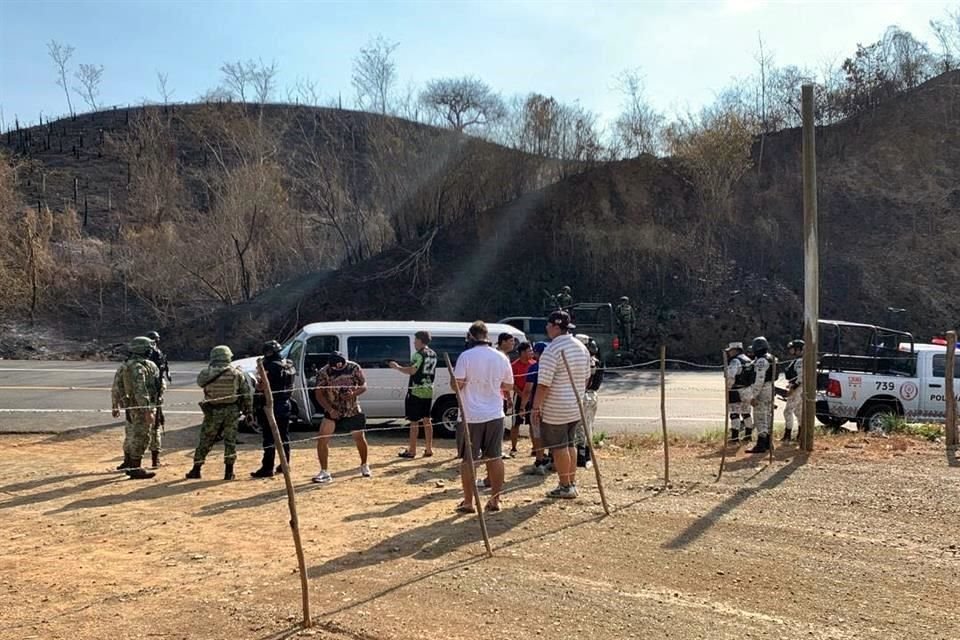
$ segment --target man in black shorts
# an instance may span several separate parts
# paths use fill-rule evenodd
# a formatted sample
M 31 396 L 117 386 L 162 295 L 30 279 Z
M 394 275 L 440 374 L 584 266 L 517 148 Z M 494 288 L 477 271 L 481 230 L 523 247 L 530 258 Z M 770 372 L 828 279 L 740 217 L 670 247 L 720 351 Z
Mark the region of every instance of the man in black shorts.
M 423 457 L 432 457 L 433 429 L 431 419 L 431 412 L 433 397 L 433 387 L 438 359 L 436 353 L 428 346 L 432 338 L 428 331 L 417 331 L 414 337 L 414 345 L 416 349 L 409 366 L 404 367 L 393 361 L 388 363 L 391 368 L 404 374 L 410 376 L 408 390 L 405 400 L 405 417 L 410 423 L 409 444 L 407 449 L 399 453 L 400 458 L 415 458 L 420 425 L 424 425 L 425 449 Z
M 340 352 L 335 352 L 330 355 L 327 365 L 319 370 L 316 380 L 315 397 L 324 411 L 317 443 L 317 454 L 321 469 L 319 473 L 311 479 L 320 485 L 332 482 L 333 478 L 328 471 L 329 439 L 337 428 L 351 430 L 361 461 L 360 471 L 362 476 L 368 477 L 372 475 L 367 462 L 368 447 L 365 435 L 365 417 L 356 398 L 367 390 L 365 379 L 361 368 L 357 363 L 347 360 Z

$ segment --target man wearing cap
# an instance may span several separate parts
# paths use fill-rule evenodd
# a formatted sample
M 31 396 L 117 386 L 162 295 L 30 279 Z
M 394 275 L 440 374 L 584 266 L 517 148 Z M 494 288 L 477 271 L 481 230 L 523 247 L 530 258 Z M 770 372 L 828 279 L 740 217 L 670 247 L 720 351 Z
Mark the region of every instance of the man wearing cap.
M 142 469 L 142 457 L 148 446 L 150 438 L 149 431 L 154 423 L 159 391 L 164 386 L 159 371 L 155 364 L 148 359 L 152 348 L 152 341 L 147 336 L 138 336 L 131 341 L 129 347 L 130 357 L 117 369 L 112 386 L 112 416 L 119 419 L 122 408 L 126 413 L 124 449 L 124 460 L 116 469 L 123 470 L 132 479 L 151 479 L 155 474 Z
M 474 499 L 477 488 L 473 480 L 474 474 L 469 461 L 465 430 L 469 430 L 472 460 L 485 462 L 492 494 L 487 506 L 488 511 L 499 511 L 504 477 L 504 464 L 502 458 L 502 446 L 505 414 L 503 402 L 504 392 L 511 393 L 513 386 L 513 373 L 509 359 L 502 351 L 494 348 L 488 340 L 488 330 L 485 323 L 478 320 L 470 326 L 467 337 L 467 349 L 458 357 L 451 386 L 460 392 L 463 414 L 457 428 L 457 441 L 461 462 L 461 476 L 464 498 L 457 508 L 457 512 L 470 513 L 474 511 Z
M 200 479 L 202 466 L 221 433 L 224 441 L 224 480 L 231 480 L 235 479 L 234 464 L 237 456 L 236 449 L 237 425 L 241 413 L 247 415 L 252 412 L 253 390 L 245 375 L 231 363 L 233 356 L 232 350 L 227 345 L 218 345 L 211 350 L 208 366 L 201 370 L 197 378 L 197 383 L 204 391 L 204 400 L 200 403 L 204 416 L 194 457 L 193 467 L 185 476 L 189 479 Z
M 272 395 L 274 416 L 284 452 L 289 464 L 290 459 L 289 428 L 292 407 L 290 401 L 296 370 L 292 361 L 283 358 L 280 353 L 282 347 L 275 339 L 263 344 L 263 366 Z M 270 478 L 275 474 L 274 464 L 276 456 L 276 446 L 272 430 L 269 425 L 265 411 L 265 405 L 262 401 L 257 404 L 257 420 L 261 429 L 263 448 L 261 467 L 250 475 L 255 478 Z M 263 394 L 263 380 L 258 380 L 257 386 L 258 396 Z M 279 473 L 282 469 L 278 466 L 275 471 Z
M 728 358 L 725 379 L 728 398 L 728 406 L 731 425 L 728 443 L 733 444 L 739 444 L 741 429 L 745 440 L 750 442 L 753 426 L 749 393 L 749 387 L 752 382 L 749 378 L 752 373 L 752 361 L 745 355 L 742 342 L 731 342 L 725 350 Z
M 323 409 L 324 413 L 317 442 L 317 454 L 320 465 L 320 472 L 312 478 L 313 483 L 328 484 L 334 480 L 328 470 L 329 454 L 329 440 L 337 428 L 350 430 L 360 458 L 360 472 L 363 477 L 371 477 L 372 473 L 367 463 L 368 446 L 365 434 L 366 420 L 357 398 L 367 390 L 365 378 L 360 365 L 348 360 L 341 352 L 334 352 L 329 355 L 328 364 L 319 370 L 316 380 L 315 398 Z
M 559 481 L 558 486 L 546 495 L 552 498 L 572 499 L 579 496 L 575 481 L 576 467 L 576 430 L 581 421 L 578 398 L 584 394 L 590 377 L 590 355 L 586 347 L 570 333 L 575 328 L 571 323 L 569 314 L 564 311 L 554 311 L 548 318 L 546 327 L 547 335 L 551 340 L 540 359 L 537 388 L 533 404 L 532 423 L 540 427 L 543 446 L 552 452 L 555 467 Z M 573 385 L 567 372 L 568 365 L 572 375 Z

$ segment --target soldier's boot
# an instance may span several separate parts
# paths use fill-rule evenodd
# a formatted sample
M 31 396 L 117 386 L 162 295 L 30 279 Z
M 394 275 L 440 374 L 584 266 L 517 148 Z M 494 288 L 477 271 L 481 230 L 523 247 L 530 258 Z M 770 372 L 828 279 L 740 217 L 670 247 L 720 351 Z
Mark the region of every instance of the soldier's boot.
M 131 459 L 131 468 L 126 471 L 126 475 L 132 479 L 149 479 L 155 477 L 155 473 L 146 470 L 141 467 L 142 459 Z
M 752 439 L 753 428 L 751 427 L 747 427 L 744 431 L 744 435 L 743 440 L 746 442 L 750 442 Z
M 151 467 L 155 469 L 160 466 L 160 451 L 152 451 L 151 454 L 152 460 Z
M 739 429 L 735 428 L 730 429 L 728 440 L 727 443 L 730 444 L 739 444 Z
M 234 468 L 234 462 L 229 462 L 225 464 L 224 480 L 228 481 L 235 479 Z
M 184 476 L 188 479 L 201 479 L 201 471 L 202 463 L 194 463 L 192 469 Z
M 757 442 L 752 448 L 746 450 L 747 453 L 764 453 L 770 450 L 770 434 L 759 435 L 758 433 Z
M 131 467 L 129 455 L 125 454 L 122 463 L 115 468 L 119 471 L 124 471 Z
M 788 428 L 785 428 L 783 436 L 781 440 L 781 442 L 791 442 L 792 440 L 792 429 Z

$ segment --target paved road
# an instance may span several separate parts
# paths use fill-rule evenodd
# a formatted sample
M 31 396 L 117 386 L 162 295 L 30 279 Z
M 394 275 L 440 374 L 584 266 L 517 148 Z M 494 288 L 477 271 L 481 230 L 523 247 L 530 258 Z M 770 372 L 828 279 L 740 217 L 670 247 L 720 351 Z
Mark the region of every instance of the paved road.
M 59 432 L 74 428 L 120 425 L 110 414 L 110 389 L 116 365 L 110 362 L 60 362 L 0 360 L 0 432 Z M 660 407 L 659 372 L 649 370 L 608 374 L 602 390 L 596 430 L 611 433 L 647 433 L 660 431 Z M 715 371 L 668 372 L 666 378 L 667 416 L 669 429 L 675 433 L 696 434 L 723 427 L 723 396 L 721 374 Z M 167 430 L 198 425 L 201 416 L 197 403 L 202 396 L 195 384 L 196 374 L 204 363 L 192 362 L 171 363 L 173 382 L 166 394 Z

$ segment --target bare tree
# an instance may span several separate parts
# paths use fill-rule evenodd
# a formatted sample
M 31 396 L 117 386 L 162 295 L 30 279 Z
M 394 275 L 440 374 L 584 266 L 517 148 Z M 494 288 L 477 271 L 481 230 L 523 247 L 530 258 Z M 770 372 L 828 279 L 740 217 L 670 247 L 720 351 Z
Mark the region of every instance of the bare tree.
M 99 109 L 98 98 L 100 92 L 100 86 L 104 69 L 103 65 L 87 64 L 81 63 L 74 75 L 80 86 L 74 87 L 74 91 L 81 96 L 93 112 Z
M 262 105 L 268 102 L 276 89 L 279 70 L 276 61 L 272 61 L 268 67 L 261 59 L 258 63 L 248 62 L 248 81 L 251 86 L 255 99 Z
M 949 71 L 960 66 L 960 6 L 953 10 L 947 10 L 946 14 L 942 19 L 930 21 L 930 26 L 933 31 L 942 51 L 939 63 L 943 71 Z
M 170 99 L 176 91 L 171 89 L 168 84 L 168 74 L 157 71 L 157 88 L 164 105 L 168 104 Z
M 762 170 L 762 166 L 766 135 L 770 130 L 767 115 L 768 78 L 773 61 L 772 53 L 765 51 L 762 35 L 758 31 L 758 49 L 755 59 L 759 66 L 758 107 L 757 118 L 760 124 L 760 145 L 757 165 L 758 173 Z
M 296 82 L 292 87 L 288 87 L 286 91 L 288 102 L 300 104 L 308 106 L 320 106 L 322 100 L 317 81 L 304 77 L 306 78 L 298 78 Z
M 223 88 L 238 99 L 241 103 L 245 103 L 247 99 L 247 92 L 250 87 L 253 73 L 256 69 L 256 64 L 252 60 L 245 63 L 239 60 L 235 63 L 229 62 L 225 62 L 220 68 L 223 78 Z
M 392 56 L 399 44 L 388 42 L 381 34 L 362 48 L 353 63 L 352 83 L 357 95 L 357 105 L 360 109 L 378 112 L 385 115 L 388 111 L 391 91 L 397 80 L 397 71 Z
M 476 78 L 466 76 L 461 78 L 449 78 L 433 80 L 428 83 L 420 98 L 422 104 L 442 118 L 456 131 L 462 132 L 469 127 L 486 125 L 502 118 L 505 114 L 505 106 L 502 98 L 485 83 Z
M 67 45 L 63 45 L 52 39 L 48 44 L 48 54 L 54 62 L 56 66 L 58 77 L 55 83 L 64 90 L 68 105 L 69 115 L 74 115 L 67 79 L 68 63 L 74 52 L 74 47 Z
M 644 153 L 656 154 L 660 147 L 660 139 L 664 118 L 647 101 L 644 95 L 642 78 L 638 69 L 627 69 L 617 76 L 617 87 L 624 99 L 621 113 L 614 123 L 615 136 L 624 153 L 631 158 Z

